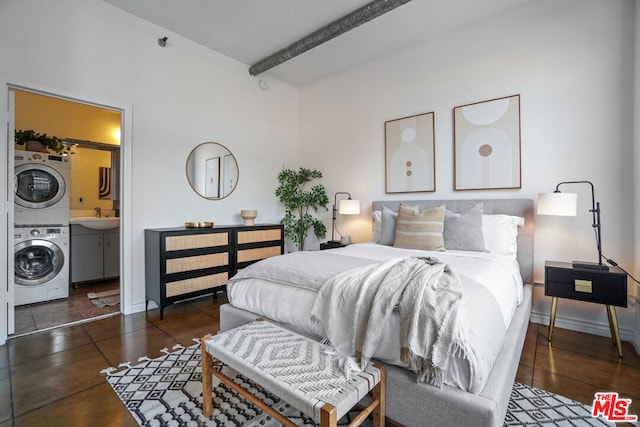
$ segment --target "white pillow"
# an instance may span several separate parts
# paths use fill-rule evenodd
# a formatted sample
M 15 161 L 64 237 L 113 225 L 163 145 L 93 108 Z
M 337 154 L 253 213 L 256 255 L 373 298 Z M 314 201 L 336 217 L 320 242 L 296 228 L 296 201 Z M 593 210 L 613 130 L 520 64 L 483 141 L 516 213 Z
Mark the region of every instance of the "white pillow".
M 485 249 L 489 252 L 510 256 L 516 259 L 517 249 L 517 244 L 518 226 L 524 226 L 525 219 L 521 217 L 499 214 L 492 215 L 483 215 L 482 220 L 482 226 Z

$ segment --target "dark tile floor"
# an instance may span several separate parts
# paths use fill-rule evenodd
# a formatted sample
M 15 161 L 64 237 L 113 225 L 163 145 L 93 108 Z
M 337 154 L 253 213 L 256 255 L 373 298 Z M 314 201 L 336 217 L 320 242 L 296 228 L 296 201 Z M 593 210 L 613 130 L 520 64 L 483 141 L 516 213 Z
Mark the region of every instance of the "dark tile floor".
M 153 358 L 162 356 L 161 348 L 171 348 L 178 343 L 187 346 L 194 343 L 192 339 L 201 337 L 207 333 L 215 333 L 219 328 L 219 307 L 225 300 L 223 294 L 216 299 L 210 296 L 178 304 L 165 308 L 164 320 L 160 321 L 158 309 L 126 316 L 118 315 L 94 321 L 58 328 L 10 339 L 5 346 L 0 347 L 0 427 L 19 426 L 131 426 L 137 425 L 100 373 L 102 369 L 127 361 L 137 363 L 139 357 L 146 356 Z
M 15 307 L 15 336 L 21 335 L 92 318 L 120 312 L 120 305 L 112 306 L 96 307 L 87 296 L 88 293 L 97 293 L 119 289 L 119 279 L 95 282 L 79 285 L 77 290 L 71 285 L 69 292 L 69 297 L 67 298 Z
M 222 295 L 216 300 L 210 296 L 166 307 L 163 321 L 159 321 L 159 310 L 125 316 L 120 315 L 14 338 L 0 348 L 0 427 L 17 426 L 136 426 L 135 422 L 100 373 L 102 369 L 127 361 L 136 363 L 141 356 L 156 357 L 163 355 L 159 350 L 165 347 L 171 349 L 175 344 L 192 345 L 193 339 L 219 330 L 219 306 L 225 301 Z M 629 343 L 624 343 L 624 359 L 618 359 L 610 339 L 556 328 L 552 347 L 546 340 L 547 326 L 530 324 L 517 377 L 517 381 L 555 392 L 591 405 L 595 391 L 617 391 L 623 396 L 633 399 L 631 413 L 640 415 L 640 357 Z

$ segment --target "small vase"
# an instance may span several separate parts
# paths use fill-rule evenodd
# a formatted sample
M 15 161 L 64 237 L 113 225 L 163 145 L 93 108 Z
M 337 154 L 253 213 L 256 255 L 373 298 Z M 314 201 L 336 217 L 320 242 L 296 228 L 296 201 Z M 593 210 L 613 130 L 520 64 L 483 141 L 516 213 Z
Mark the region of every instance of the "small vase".
M 240 214 L 243 220 L 243 224 L 246 225 L 254 225 L 255 218 L 257 217 L 257 210 L 246 210 L 242 209 Z

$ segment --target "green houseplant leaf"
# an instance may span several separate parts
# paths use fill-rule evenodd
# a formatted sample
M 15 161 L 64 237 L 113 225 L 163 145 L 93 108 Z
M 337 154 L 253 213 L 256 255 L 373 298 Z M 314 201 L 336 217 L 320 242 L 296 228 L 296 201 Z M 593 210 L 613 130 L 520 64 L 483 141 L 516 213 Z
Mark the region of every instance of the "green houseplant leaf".
M 318 213 L 319 209 L 327 209 L 329 201 L 325 188 L 322 184 L 317 183 L 308 188 L 307 187 L 311 182 L 322 178 L 322 173 L 317 170 L 312 170 L 301 167 L 297 170 L 287 169 L 282 170 L 278 176 L 279 185 L 274 193 L 285 208 L 285 216 L 282 221 L 286 236 L 292 240 L 299 250 L 304 250 L 304 241 L 310 229 L 313 229 L 314 234 L 320 239 L 326 236 L 326 228 L 323 222 L 313 216 L 311 212 Z
M 49 136 L 45 133 L 41 134 L 32 130 L 15 130 L 14 139 L 15 137 L 15 144 L 20 145 L 26 145 L 27 142 L 32 141 L 38 141 L 45 147 L 59 154 L 71 152 L 71 147 L 64 145 L 63 140 L 55 136 Z

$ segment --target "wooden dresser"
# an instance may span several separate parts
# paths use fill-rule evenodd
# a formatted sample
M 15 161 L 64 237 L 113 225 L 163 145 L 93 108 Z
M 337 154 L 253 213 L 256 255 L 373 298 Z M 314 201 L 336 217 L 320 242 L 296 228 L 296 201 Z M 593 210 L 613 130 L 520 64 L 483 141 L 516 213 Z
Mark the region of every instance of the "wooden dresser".
M 145 230 L 145 270 L 146 302 L 153 301 L 160 307 L 160 319 L 163 319 L 163 312 L 165 307 L 179 301 L 223 289 L 230 277 L 243 268 L 262 259 L 282 254 L 284 249 L 283 225 L 278 224 L 266 224 L 250 226 L 218 226 L 211 228 L 166 228 Z

